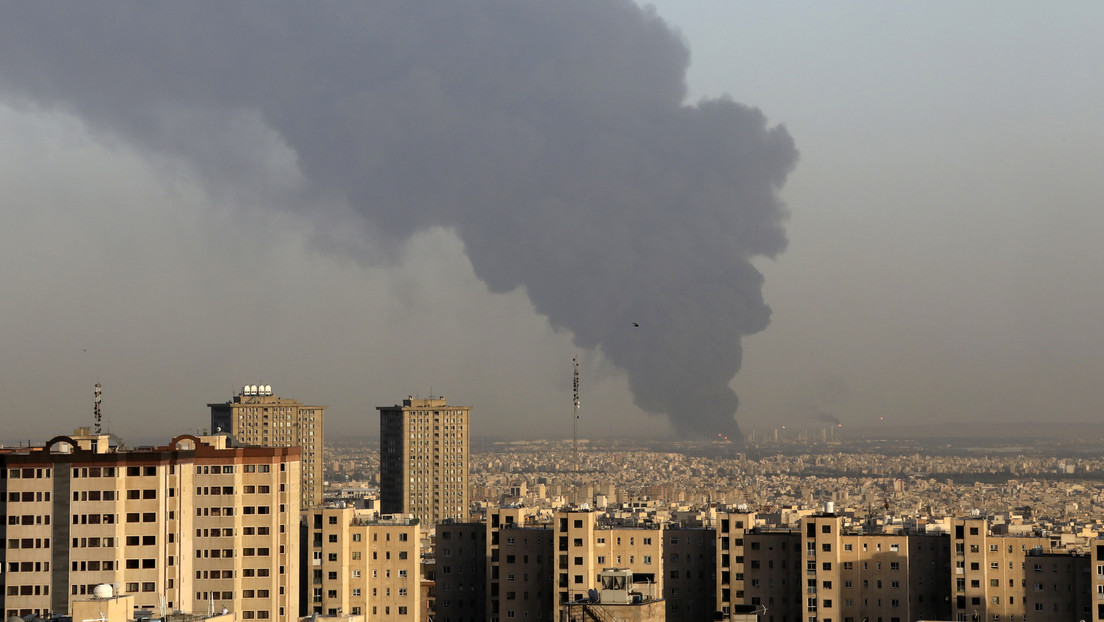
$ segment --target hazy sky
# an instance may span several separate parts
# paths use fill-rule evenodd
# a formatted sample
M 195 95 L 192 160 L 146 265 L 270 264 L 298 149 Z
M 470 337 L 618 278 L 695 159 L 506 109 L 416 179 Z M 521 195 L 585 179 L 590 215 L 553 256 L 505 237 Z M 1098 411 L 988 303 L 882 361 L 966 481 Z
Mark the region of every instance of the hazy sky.
M 1104 9 L 1095 3 L 771 3 L 671 0 L 654 6 L 690 51 L 687 73 L 678 38 L 617 2 L 550 3 L 556 10 L 502 10 L 512 3 L 475 0 L 451 5 L 474 16 L 393 15 L 401 29 L 357 10 L 343 19 L 287 14 L 268 3 L 209 29 L 186 9 L 111 20 L 114 4 L 62 11 L 0 8 L 0 102 L 0 284 L 0 385 L 5 439 L 42 439 L 91 422 L 93 384 L 103 382 L 106 424 L 123 437 L 161 437 L 208 425 L 207 402 L 226 401 L 245 383 L 271 384 L 278 395 L 329 405 L 326 435 L 377 434 L 376 406 L 430 393 L 473 408 L 473 432 L 514 436 L 571 435 L 571 357 L 582 359 L 582 435 L 673 433 L 667 417 L 642 411 L 667 408 L 648 390 L 694 399 L 679 373 L 734 370 L 741 428 L 814 425 L 828 415 L 854 427 L 889 422 L 1096 420 L 1104 395 L 1103 209 L 1104 111 Z M 257 61 L 296 19 L 311 25 L 274 53 L 284 65 Z M 694 414 L 670 413 L 699 433 L 715 422 Z M 346 61 L 340 42 L 361 40 L 365 56 Z M 408 47 L 383 55 L 392 29 Z M 454 53 L 466 36 L 481 42 L 470 55 Z M 356 83 L 402 73 L 388 88 Z M 331 70 L 298 67 L 305 58 Z

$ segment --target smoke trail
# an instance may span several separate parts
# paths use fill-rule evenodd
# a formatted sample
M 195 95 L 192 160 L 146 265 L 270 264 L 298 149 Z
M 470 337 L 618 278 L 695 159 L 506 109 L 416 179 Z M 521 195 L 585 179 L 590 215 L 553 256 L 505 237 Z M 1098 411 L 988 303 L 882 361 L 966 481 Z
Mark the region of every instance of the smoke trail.
M 646 411 L 667 414 L 682 435 L 739 434 L 734 419 L 738 399 L 728 384 L 741 366 L 741 337 L 766 328 L 770 313 L 761 295 L 762 277 L 749 260 L 783 251 L 785 210 L 775 194 L 796 162 L 794 143 L 782 127 L 769 127 L 759 111 L 723 98 L 683 106 L 688 50 L 660 18 L 626 0 L 466 0 L 351 3 L 8 3 L 0 7 L 0 95 L 62 106 L 147 148 L 189 156 L 212 182 L 235 177 L 258 145 L 241 145 L 240 126 L 262 126 L 293 153 L 315 206 L 337 198 L 349 204 L 389 240 L 400 241 L 428 226 L 449 226 L 459 234 L 478 276 L 498 293 L 524 286 L 538 311 L 573 333 L 577 346 L 601 349 L 607 358 L 627 371 L 636 404 Z
M 818 421 L 839 425 L 841 424 L 840 420 L 834 415 L 830 413 L 819 411 L 812 412 L 809 416 Z

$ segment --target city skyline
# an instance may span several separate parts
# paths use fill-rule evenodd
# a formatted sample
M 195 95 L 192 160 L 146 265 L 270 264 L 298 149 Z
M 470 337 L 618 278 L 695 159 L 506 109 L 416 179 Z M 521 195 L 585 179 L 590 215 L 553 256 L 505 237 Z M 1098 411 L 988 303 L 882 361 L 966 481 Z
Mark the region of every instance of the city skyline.
M 872 426 L 882 415 L 895 422 L 1090 420 L 1104 395 L 1095 377 L 1104 353 L 1098 329 L 1104 294 L 1093 270 L 1104 262 L 1101 233 L 1099 109 L 1104 94 L 1095 70 L 1104 54 L 1095 32 L 1104 8 L 1074 3 L 1061 10 L 1029 5 L 744 7 L 691 2 L 656 2 L 656 13 L 684 38 L 689 54 L 684 104 L 724 97 L 761 110 L 767 128 L 785 127 L 801 156 L 779 193 L 788 211 L 788 246 L 771 261 L 756 259 L 771 325 L 745 340 L 741 371 L 728 383 L 742 400 L 736 419 L 744 429 L 813 425 L 827 413 L 850 427 Z M 104 428 L 151 438 L 169 422 L 206 427 L 205 405 L 246 383 L 264 381 L 302 399 L 330 404 L 328 425 L 336 435 L 375 429 L 374 406 L 396 394 L 443 395 L 474 405 L 472 431 L 562 438 L 571 433 L 570 359 L 578 354 L 582 368 L 581 436 L 678 435 L 675 426 L 634 406 L 625 373 L 596 349 L 573 345 L 576 333 L 536 310 L 525 288 L 489 287 L 476 274 L 453 224 L 419 223 L 411 237 L 378 235 L 337 197 L 316 191 L 299 152 L 262 115 L 210 114 L 227 102 L 212 100 L 197 108 L 166 100 L 135 110 L 130 131 L 104 120 L 108 103 L 129 95 L 89 89 L 69 98 L 40 94 L 50 90 L 26 76 L 61 79 L 60 60 L 44 52 L 50 37 L 34 39 L 6 34 L 0 70 L 0 179 L 8 190 L 0 276 L 6 284 L 0 381 L 8 416 L 24 422 L 7 435 L 39 438 L 92 421 L 92 384 L 104 384 Z M 76 17 L 14 14 L 0 21 L 29 33 L 36 18 L 58 33 L 85 27 Z M 651 335 L 663 326 L 634 317 L 618 329 Z M 434 360 L 396 360 L 385 353 L 434 348 Z M 308 199 L 326 204 L 325 216 L 291 207 Z M 157 45 L 139 40 L 126 56 L 141 57 Z M 136 67 L 102 65 L 103 80 Z M 533 411 L 519 415 L 513 405 L 524 402 Z M 150 141 L 148 127 L 167 133 Z

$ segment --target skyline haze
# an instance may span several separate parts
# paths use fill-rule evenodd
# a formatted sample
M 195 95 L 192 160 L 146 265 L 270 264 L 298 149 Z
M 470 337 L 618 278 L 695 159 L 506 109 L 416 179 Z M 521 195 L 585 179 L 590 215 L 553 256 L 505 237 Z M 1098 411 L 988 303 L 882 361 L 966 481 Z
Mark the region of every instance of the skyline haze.
M 228 74 L 226 88 L 158 90 L 152 51 L 190 43 L 139 37 L 101 57 L 127 60 L 73 80 L 62 48 L 55 58 L 41 52 L 73 29 L 96 41 L 96 24 L 13 5 L 0 11 L 0 113 L 0 180 L 6 192 L 0 259 L 3 295 L 0 376 L 7 421 L 21 421 L 19 433 L 40 440 L 92 422 L 92 385 L 103 382 L 105 427 L 128 439 L 207 426 L 206 404 L 230 399 L 243 383 L 269 383 L 278 396 L 327 405 L 327 432 L 347 436 L 379 428 L 374 406 L 432 394 L 472 406 L 472 434 L 566 437 L 571 434 L 571 359 L 578 354 L 582 369 L 581 436 L 683 435 L 634 405 L 624 361 L 642 359 L 633 341 L 658 323 L 634 313 L 647 297 L 602 316 L 601 285 L 622 274 L 628 292 L 649 280 L 633 270 L 660 271 L 682 256 L 640 254 L 585 287 L 556 281 L 527 287 L 526 277 L 502 269 L 581 248 L 582 270 L 598 261 L 591 232 L 616 232 L 627 214 L 609 211 L 598 229 L 560 209 L 564 231 L 548 238 L 556 245 L 513 263 L 534 241 L 502 246 L 487 240 L 494 232 L 427 208 L 399 222 L 363 218 L 326 181 L 339 170 L 324 148 L 346 139 L 339 134 L 308 141 L 292 113 L 312 101 L 280 102 L 259 114 Z M 660 67 L 661 107 L 682 97 L 683 110 L 708 111 L 707 98 L 729 126 L 763 132 L 781 198 L 752 213 L 777 230 L 769 241 L 744 240 L 738 265 L 763 274 L 760 304 L 769 305 L 769 327 L 761 313 L 724 330 L 725 342 L 745 349 L 735 377 L 708 386 L 730 386 L 741 399 L 736 419 L 742 427 L 813 426 L 827 414 L 847 426 L 962 420 L 984 422 L 1094 419 L 1104 390 L 1096 378 L 1104 362 L 1104 281 L 1095 274 L 1104 263 L 1100 123 L 1104 46 L 1094 34 L 1104 10 L 1090 3 L 1051 7 L 986 3 L 941 6 L 779 5 L 763 7 L 663 1 L 654 10 L 677 35 L 667 35 L 656 21 L 632 22 L 627 3 L 600 3 L 625 30 L 584 43 L 582 49 L 612 55 L 600 67 Z M 595 179 L 625 175 L 672 143 L 708 161 L 700 140 L 681 143 L 664 134 L 632 146 L 614 133 L 599 153 L 618 153 L 616 168 L 595 172 Z M 615 93 L 619 105 L 637 84 L 660 91 L 644 74 L 605 89 L 579 83 L 571 97 Z M 493 115 L 478 131 L 516 141 L 517 127 Z M 534 30 L 549 38 L 583 31 L 565 9 L 561 23 Z M 502 94 L 529 65 L 489 70 Z M 679 214 L 657 208 L 652 250 Z M 658 182 L 585 196 L 625 196 L 668 188 Z M 542 232 L 562 223 L 523 219 L 506 229 Z M 414 101 L 430 102 L 431 84 L 412 80 Z M 611 58 L 626 50 L 656 55 L 636 64 Z M 345 191 L 386 202 L 371 188 L 337 184 Z M 280 31 L 275 6 L 257 28 Z M 405 136 L 374 133 L 372 139 L 400 145 Z M 685 76 L 680 61 L 679 36 L 690 53 Z M 398 186 L 420 191 L 426 180 L 416 176 Z M 468 259 L 473 248 L 500 250 L 497 255 Z M 778 132 L 791 136 L 801 158 L 788 151 Z M 707 434 L 714 422 L 694 420 L 694 431 Z M 498 14 L 491 28 L 525 16 Z M 692 293 L 710 289 L 700 281 L 684 283 Z M 30 26 L 41 18 L 54 40 Z M 431 203 L 438 195 L 428 191 L 412 200 Z M 549 49 L 571 50 L 570 42 L 552 41 Z M 526 182 L 551 185 L 569 175 Z M 337 68 L 320 83 L 341 81 Z M 617 119 L 613 105 L 599 120 Z

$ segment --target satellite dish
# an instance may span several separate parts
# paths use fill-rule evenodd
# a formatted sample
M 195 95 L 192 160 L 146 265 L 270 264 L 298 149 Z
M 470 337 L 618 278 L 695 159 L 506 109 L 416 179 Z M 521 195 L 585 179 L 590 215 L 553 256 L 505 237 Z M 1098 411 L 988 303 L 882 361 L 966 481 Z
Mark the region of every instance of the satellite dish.
M 110 584 L 99 584 L 93 588 L 93 597 L 97 599 L 109 599 L 114 597 L 114 590 Z

